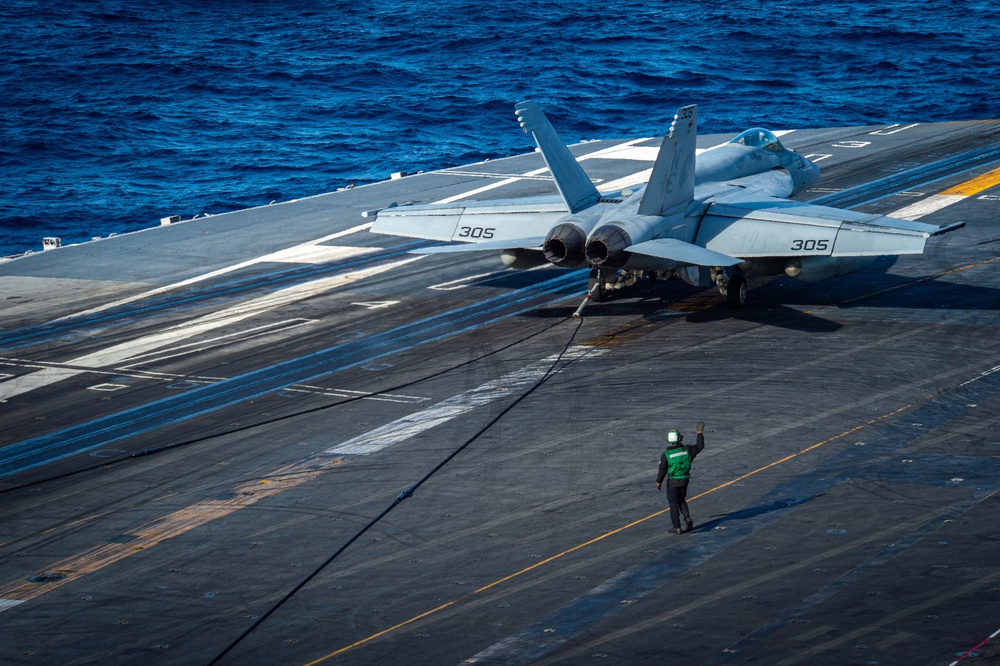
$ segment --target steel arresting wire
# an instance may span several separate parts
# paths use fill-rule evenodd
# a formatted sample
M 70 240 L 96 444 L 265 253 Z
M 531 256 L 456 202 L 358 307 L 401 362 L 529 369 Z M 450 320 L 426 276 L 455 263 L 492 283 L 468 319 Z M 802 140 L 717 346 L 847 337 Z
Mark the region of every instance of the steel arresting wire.
M 468 439 L 454 450 L 413 485 L 403 491 L 379 514 L 368 523 L 292 589 L 273 605 L 210 662 L 208 666 L 213 666 L 221 660 L 282 606 L 328 566 L 351 545 L 406 499 L 412 497 L 416 490 L 435 475 L 441 469 L 484 434 L 507 414 L 544 384 L 560 366 L 565 355 L 571 349 L 584 320 L 577 317 L 577 323 L 568 340 L 542 377 L 515 399 Z M 572 318 L 565 318 L 553 326 L 561 325 Z M 564 366 L 573 361 L 568 361 Z

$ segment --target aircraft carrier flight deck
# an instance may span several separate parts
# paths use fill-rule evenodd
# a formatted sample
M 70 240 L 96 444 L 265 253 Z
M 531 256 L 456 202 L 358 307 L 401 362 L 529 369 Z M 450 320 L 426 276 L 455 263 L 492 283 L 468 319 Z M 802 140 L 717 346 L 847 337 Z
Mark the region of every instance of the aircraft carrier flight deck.
M 390 205 L 549 195 L 555 190 L 538 153 L 425 173 L 270 206 L 176 223 L 0 262 L 3 307 L 0 311 L 0 661 L 6 664 L 637 664 L 978 664 L 1000 659 L 1000 556 L 1000 121 L 795 130 L 780 140 L 821 167 L 824 178 L 800 199 L 964 229 L 929 239 L 924 254 L 880 260 L 860 273 L 810 284 L 783 277 L 750 278 L 748 306 L 731 310 L 717 291 L 670 280 L 636 284 L 572 317 L 588 288 L 586 269 L 504 269 L 496 252 L 421 256 L 409 252 L 432 243 L 369 233 L 373 213 Z M 667 429 L 677 428 L 692 442 L 697 421 L 706 422 L 706 446 L 693 465 L 689 500 L 695 528 L 674 536 L 655 479 Z M 661 138 L 586 142 L 570 147 L 598 189 L 627 187 L 648 177 Z M 705 135 L 697 145 L 709 149 L 733 135 Z

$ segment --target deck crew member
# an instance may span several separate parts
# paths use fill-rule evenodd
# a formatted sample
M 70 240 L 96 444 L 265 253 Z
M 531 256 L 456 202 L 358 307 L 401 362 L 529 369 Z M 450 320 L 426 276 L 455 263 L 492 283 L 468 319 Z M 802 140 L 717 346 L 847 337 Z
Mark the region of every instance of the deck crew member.
M 668 446 L 661 456 L 656 483 L 657 490 L 661 490 L 662 480 L 667 477 L 667 495 L 670 511 L 670 517 L 673 528 L 672 533 L 678 535 L 682 533 L 680 526 L 680 513 L 684 516 L 687 531 L 691 531 L 694 525 L 690 515 L 686 499 L 692 461 L 704 448 L 704 422 L 700 421 L 697 424 L 697 439 L 695 445 L 684 445 L 681 433 L 675 429 L 668 430 L 667 437 Z

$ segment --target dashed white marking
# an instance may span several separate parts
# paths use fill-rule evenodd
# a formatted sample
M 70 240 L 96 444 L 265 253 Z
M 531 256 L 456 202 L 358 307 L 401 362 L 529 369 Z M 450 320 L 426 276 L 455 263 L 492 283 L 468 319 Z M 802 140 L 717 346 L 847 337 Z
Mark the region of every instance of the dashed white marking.
M 869 134 L 872 135 L 887 136 L 913 128 L 918 126 L 920 123 L 913 124 L 902 127 L 898 124 L 894 124 L 882 129 L 870 132 Z
M 309 264 L 322 263 L 346 258 L 376 251 L 382 248 L 339 246 L 330 246 L 318 244 L 305 244 L 290 248 L 258 258 L 254 263 L 264 263 L 268 262 Z
M 383 301 L 361 302 L 354 302 L 350 304 L 352 305 L 360 306 L 370 310 L 387 308 L 400 303 L 397 299 L 393 301 Z
M 553 355 L 473 389 L 447 399 L 425 409 L 353 438 L 324 451 L 332 455 L 365 455 L 377 452 L 399 443 L 466 413 L 500 399 L 510 396 L 510 392 L 527 386 L 538 381 L 548 373 L 560 356 Z M 575 360 L 588 355 L 597 355 L 604 353 L 602 349 L 580 346 L 574 346 L 561 356 L 563 361 Z
M 523 180 L 521 177 L 513 177 L 502 180 L 456 195 L 434 202 L 436 204 L 445 204 L 449 203 L 472 196 Z M 524 176 L 536 176 L 547 171 L 547 167 L 525 173 Z
M 352 398 L 357 398 L 376 401 L 410 404 L 419 404 L 430 399 L 425 397 L 401 394 L 381 393 L 377 394 L 373 393 L 346 389 L 328 388 L 301 384 L 281 390 L 285 393 L 303 393 L 324 395 L 333 397 Z
M 103 383 L 89 387 L 90 390 L 103 391 L 109 392 L 127 388 L 129 387 L 125 384 Z
M 465 277 L 428 287 L 430 290 L 449 291 L 461 289 L 469 287 L 474 282 L 478 279 L 495 275 L 499 275 L 502 271 L 496 271 L 488 273 L 480 274 Z

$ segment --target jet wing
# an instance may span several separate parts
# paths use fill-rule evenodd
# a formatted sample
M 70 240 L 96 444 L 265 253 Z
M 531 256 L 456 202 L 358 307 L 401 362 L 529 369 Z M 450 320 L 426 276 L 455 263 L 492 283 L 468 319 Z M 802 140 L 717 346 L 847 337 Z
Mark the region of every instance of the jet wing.
M 673 261 L 684 264 L 708 266 L 730 266 L 742 263 L 742 259 L 733 257 L 702 247 L 674 239 L 655 239 L 636 244 L 626 248 L 626 251 Z
M 376 233 L 433 240 L 473 243 L 496 242 L 500 248 L 525 247 L 521 245 L 502 244 L 506 242 L 544 238 L 555 222 L 569 212 L 560 197 L 538 197 L 534 198 L 463 203 L 393 206 L 379 211 L 370 231 Z M 542 245 L 540 241 L 531 247 Z
M 925 239 L 956 227 L 940 227 L 912 221 L 770 197 L 755 197 L 742 200 L 727 195 L 718 199 L 709 206 L 701 222 L 696 243 L 717 252 L 744 257 L 822 256 L 845 257 L 917 254 L 924 252 Z

